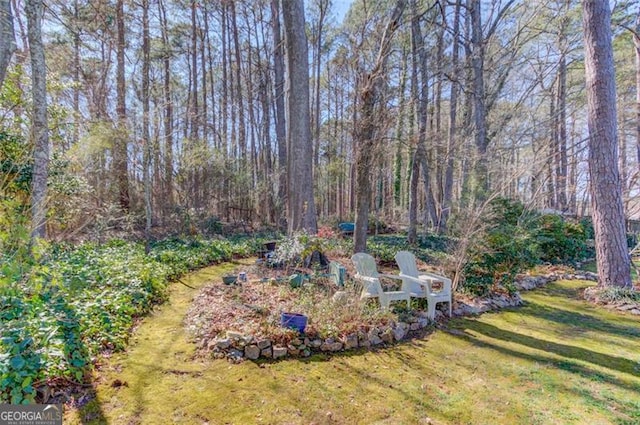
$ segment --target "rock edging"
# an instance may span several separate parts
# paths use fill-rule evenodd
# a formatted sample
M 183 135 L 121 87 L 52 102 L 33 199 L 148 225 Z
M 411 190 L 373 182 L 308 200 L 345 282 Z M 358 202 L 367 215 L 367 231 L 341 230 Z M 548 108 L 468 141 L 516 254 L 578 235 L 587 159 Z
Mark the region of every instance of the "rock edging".
M 233 331 L 227 331 L 225 336 L 212 339 L 205 346 L 215 359 L 225 359 L 235 363 L 246 360 L 294 358 L 301 358 L 308 357 L 315 353 L 332 353 L 355 349 L 389 345 L 407 338 L 410 334 L 426 328 L 432 322 L 426 317 L 426 313 L 421 312 L 407 322 L 395 322 L 387 325 L 375 326 L 369 328 L 363 327 L 359 330 L 341 337 L 317 338 L 312 338 L 302 335 L 290 341 L 285 345 L 276 343 L 268 339 L 261 339 Z

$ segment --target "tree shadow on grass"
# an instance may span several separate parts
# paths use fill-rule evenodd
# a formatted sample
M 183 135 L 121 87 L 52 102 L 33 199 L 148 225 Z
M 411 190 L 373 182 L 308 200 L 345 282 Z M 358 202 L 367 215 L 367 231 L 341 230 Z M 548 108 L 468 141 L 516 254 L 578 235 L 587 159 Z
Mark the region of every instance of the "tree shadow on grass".
M 402 399 L 407 402 L 404 407 L 406 409 L 415 406 L 425 409 L 425 416 L 428 412 L 429 416 L 437 412 L 438 416 L 445 418 L 449 421 L 459 420 L 448 414 L 440 407 L 442 405 L 432 398 L 426 397 L 422 394 L 410 391 L 405 387 L 401 381 L 392 381 L 384 380 L 375 375 L 375 371 L 353 366 L 354 365 L 346 363 L 342 366 L 346 368 L 348 374 L 358 377 L 361 382 L 371 383 L 372 382 L 376 384 L 382 394 L 392 391 L 400 394 Z M 429 376 L 425 376 L 426 381 Z
M 520 314 L 534 317 L 550 321 L 569 327 L 581 328 L 581 331 L 587 331 L 591 330 L 620 336 L 628 338 L 640 338 L 640 322 L 635 326 L 627 326 L 615 324 L 610 321 L 601 319 L 592 315 L 580 313 L 564 309 L 553 307 L 549 307 L 532 301 L 528 301 L 526 307 L 519 310 Z
M 505 347 L 479 338 L 469 333 L 452 331 L 452 336 L 479 348 L 493 350 L 509 357 L 523 360 L 529 363 L 529 368 L 532 372 L 536 370 L 538 365 L 546 365 L 556 369 L 570 373 L 589 381 L 596 383 L 610 384 L 630 393 L 630 395 L 621 397 L 605 390 L 600 386 L 583 385 L 580 381 L 569 379 L 542 379 L 540 385 L 551 385 L 547 389 L 553 392 L 554 396 L 560 397 L 560 394 L 568 394 L 572 393 L 582 401 L 585 405 L 597 408 L 605 415 L 617 418 L 615 423 L 624 424 L 636 424 L 640 414 L 640 382 L 635 383 L 578 363 L 572 359 L 557 359 L 552 356 L 538 355 Z M 401 360 L 405 366 L 422 374 L 427 381 L 433 380 L 434 371 L 430 369 L 420 351 L 414 352 L 394 352 L 393 357 Z M 527 400 L 518 398 L 518 393 L 514 391 L 513 396 L 527 407 Z M 555 418 L 560 419 L 562 408 L 551 413 Z M 469 391 L 469 389 L 455 387 L 455 391 Z M 460 370 L 463 366 L 452 364 L 452 368 Z M 541 423 L 533 419 L 524 423 Z M 518 385 L 518 380 L 514 379 L 512 385 Z M 464 369 L 462 373 L 473 373 Z M 429 348 L 421 347 L 427 352 Z M 459 372 L 452 371 L 453 376 Z M 440 372 L 434 372 L 441 376 Z
M 640 377 L 640 363 L 624 358 L 601 353 L 583 348 L 544 340 L 505 330 L 481 321 L 467 319 L 460 322 L 458 328 L 463 328 L 491 338 L 514 343 L 537 350 L 541 350 L 561 357 L 560 359 L 530 354 L 487 342 L 480 339 L 466 332 L 454 332 L 453 335 L 477 346 L 492 349 L 507 355 L 521 358 L 530 361 L 550 364 L 559 369 L 568 371 L 589 379 L 597 379 L 633 391 L 640 393 L 640 383 L 633 384 L 609 374 L 601 372 L 577 363 L 572 360 L 588 363 L 607 369 L 627 374 L 636 377 Z
M 535 289 L 535 293 L 552 297 L 567 299 L 566 298 L 581 300 L 580 293 L 585 287 L 592 285 L 586 285 L 574 286 L 574 284 L 565 284 L 554 282 Z

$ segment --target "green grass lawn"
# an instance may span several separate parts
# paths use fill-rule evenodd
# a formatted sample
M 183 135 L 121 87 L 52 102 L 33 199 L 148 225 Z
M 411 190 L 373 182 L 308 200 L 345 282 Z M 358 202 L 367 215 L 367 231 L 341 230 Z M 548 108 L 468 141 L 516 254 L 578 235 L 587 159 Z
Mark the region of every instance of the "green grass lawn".
M 65 424 L 105 423 L 120 424 L 514 424 L 640 424 L 640 321 L 637 317 L 614 313 L 588 305 L 578 299 L 579 289 L 591 283 L 580 281 L 562 281 L 523 295 L 527 306 L 472 318 L 451 320 L 446 329 L 440 329 L 425 337 L 373 352 L 360 352 L 259 364 L 251 362 L 233 365 L 224 360 L 191 359 L 195 349 L 183 327 L 182 320 L 191 300 L 198 291 L 175 283 L 169 301 L 144 320 L 135 333 L 128 352 L 116 355 L 103 363 L 95 378 L 96 398 L 81 410 L 67 412 Z M 184 282 L 197 288 L 204 286 L 234 266 L 226 265 L 205 269 L 189 276 Z

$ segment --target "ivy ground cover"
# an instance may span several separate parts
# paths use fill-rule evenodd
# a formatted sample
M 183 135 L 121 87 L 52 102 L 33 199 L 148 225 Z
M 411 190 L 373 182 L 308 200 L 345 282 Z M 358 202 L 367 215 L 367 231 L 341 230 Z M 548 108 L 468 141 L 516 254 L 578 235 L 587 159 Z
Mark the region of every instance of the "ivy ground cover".
M 59 388 L 85 382 L 90 366 L 98 353 L 121 350 L 126 346 L 134 321 L 147 313 L 157 304 L 166 298 L 168 283 L 190 270 L 254 253 L 260 241 L 240 242 L 171 239 L 157 243 L 147 256 L 143 244 L 115 241 L 103 245 L 85 244 L 78 247 L 53 247 L 47 250 L 39 264 L 21 268 L 4 257 L 0 274 L 0 403 L 25 403 L 48 400 Z

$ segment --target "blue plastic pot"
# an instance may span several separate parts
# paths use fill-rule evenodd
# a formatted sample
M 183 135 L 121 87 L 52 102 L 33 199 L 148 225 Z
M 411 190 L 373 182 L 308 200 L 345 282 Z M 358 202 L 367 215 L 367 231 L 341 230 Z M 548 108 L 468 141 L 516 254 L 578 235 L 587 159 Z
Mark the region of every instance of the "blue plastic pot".
M 307 316 L 297 313 L 293 313 L 281 312 L 281 326 L 292 329 L 296 330 L 303 334 L 307 324 Z

